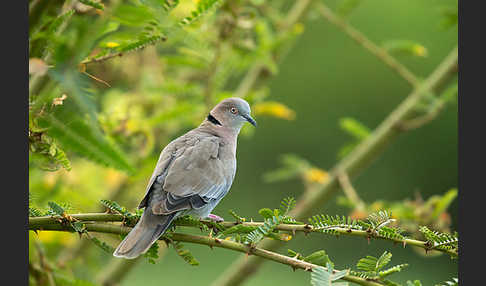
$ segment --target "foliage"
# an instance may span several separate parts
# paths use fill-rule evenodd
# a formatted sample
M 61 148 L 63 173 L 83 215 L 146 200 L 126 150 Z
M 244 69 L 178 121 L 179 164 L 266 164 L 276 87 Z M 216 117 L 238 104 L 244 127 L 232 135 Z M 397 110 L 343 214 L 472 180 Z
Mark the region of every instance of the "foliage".
M 402 201 L 388 201 L 380 200 L 367 204 L 366 210 L 358 211 L 354 211 L 351 215 L 352 218 L 357 219 L 363 218 L 367 214 L 376 212 L 382 209 L 386 209 L 393 213 L 393 217 L 397 219 L 394 224 L 404 231 L 413 236 L 422 236 L 419 226 L 422 225 L 444 232 L 450 232 L 450 216 L 447 210 L 456 198 L 458 193 L 456 188 L 449 190 L 441 195 L 435 195 L 425 200 L 418 195 L 414 200 L 406 199 Z M 344 197 L 340 197 L 337 203 L 350 208 L 355 208 L 355 205 Z M 384 230 L 388 229 L 385 226 Z
M 391 261 L 392 253 L 385 251 L 379 258 L 372 256 L 367 256 L 359 260 L 356 266 L 358 269 L 358 271 L 350 271 L 351 274 L 370 280 L 381 282 L 387 285 L 401 285 L 397 283 L 389 280 L 384 277 L 400 271 L 408 266 L 408 264 L 403 264 L 397 265 L 386 269 L 382 269 Z
M 431 230 L 425 226 L 420 227 L 420 232 L 422 232 L 426 238 L 430 249 L 458 249 L 458 235 L 456 231 L 454 234 L 443 233 Z
M 172 244 L 174 245 L 174 249 L 175 248 L 178 255 L 182 258 L 189 264 L 192 266 L 198 266 L 199 264 L 199 263 L 189 251 L 185 249 L 183 249 L 183 245 L 181 243 L 177 242 Z
M 334 264 L 330 259 L 326 253 L 325 250 L 321 250 L 314 252 L 308 256 L 304 256 L 290 249 L 288 249 L 288 255 L 294 258 L 317 265 L 319 265 L 325 267 L 328 265 L 334 266 Z
M 332 265 L 329 263 L 326 265 L 327 269 L 321 267 L 317 267 L 313 269 L 311 276 L 311 285 L 316 286 L 332 286 L 330 285 L 339 286 L 345 286 L 350 285 L 346 282 L 334 282 L 340 279 L 345 276 L 348 272 L 348 270 L 344 270 L 334 273 Z
M 344 117 L 346 118 L 341 118 L 339 124 L 342 130 L 354 138 L 353 141 L 345 145 L 339 150 L 338 155 L 339 159 L 344 157 L 351 152 L 351 150 L 355 148 L 359 143 L 368 137 L 370 133 L 370 129 L 356 119 L 348 117 Z

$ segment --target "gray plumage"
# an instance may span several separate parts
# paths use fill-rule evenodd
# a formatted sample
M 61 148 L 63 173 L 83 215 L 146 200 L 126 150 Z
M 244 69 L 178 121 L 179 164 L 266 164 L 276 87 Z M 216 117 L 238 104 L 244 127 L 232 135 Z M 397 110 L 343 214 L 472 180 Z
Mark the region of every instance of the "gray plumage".
M 197 127 L 169 143 L 162 151 L 154 171 L 147 186 L 146 193 L 138 207 L 145 208 L 141 219 L 115 250 L 113 256 L 132 259 L 147 251 L 150 247 L 167 229 L 176 217 L 187 214 L 201 218 L 206 218 L 230 189 L 236 172 L 236 156 L 237 137 L 244 123 L 249 122 L 256 126 L 256 122 L 250 117 L 250 108 L 247 102 L 240 98 L 229 98 L 222 101 L 211 110 L 207 118 Z

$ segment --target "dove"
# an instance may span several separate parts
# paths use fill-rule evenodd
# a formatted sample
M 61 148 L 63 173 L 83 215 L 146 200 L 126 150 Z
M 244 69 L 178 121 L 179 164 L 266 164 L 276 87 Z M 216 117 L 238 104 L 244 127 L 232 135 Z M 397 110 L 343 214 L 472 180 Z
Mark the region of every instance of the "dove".
M 236 157 L 237 137 L 243 125 L 248 122 L 257 127 L 256 121 L 251 117 L 249 104 L 243 99 L 236 97 L 231 97 L 223 100 L 212 109 L 205 120 L 196 128 L 189 131 L 171 142 L 162 150 L 155 168 L 146 188 L 146 193 L 139 205 L 139 209 L 144 208 L 144 212 L 136 225 L 117 247 L 113 254 L 114 256 L 129 259 L 133 259 L 146 252 L 154 242 L 162 236 L 176 217 L 187 215 L 199 218 L 207 218 L 218 221 L 223 219 L 210 213 L 229 191 L 236 173 Z

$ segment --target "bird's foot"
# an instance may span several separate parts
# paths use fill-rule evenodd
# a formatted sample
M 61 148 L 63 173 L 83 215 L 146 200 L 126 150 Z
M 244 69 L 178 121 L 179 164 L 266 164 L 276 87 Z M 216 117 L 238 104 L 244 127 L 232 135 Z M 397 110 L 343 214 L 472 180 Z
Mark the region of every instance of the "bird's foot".
M 211 220 L 215 222 L 223 222 L 224 220 L 223 218 L 218 216 L 214 214 L 210 214 L 209 213 L 208 218 Z

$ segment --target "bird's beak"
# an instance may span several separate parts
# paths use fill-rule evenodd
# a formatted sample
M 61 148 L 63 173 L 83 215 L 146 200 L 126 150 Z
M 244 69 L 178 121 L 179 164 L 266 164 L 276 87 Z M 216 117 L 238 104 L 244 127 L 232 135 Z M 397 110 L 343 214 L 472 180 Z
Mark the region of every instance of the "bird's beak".
M 257 122 L 248 114 L 249 115 L 243 115 L 244 118 L 250 123 L 254 126 L 256 127 L 257 126 Z

